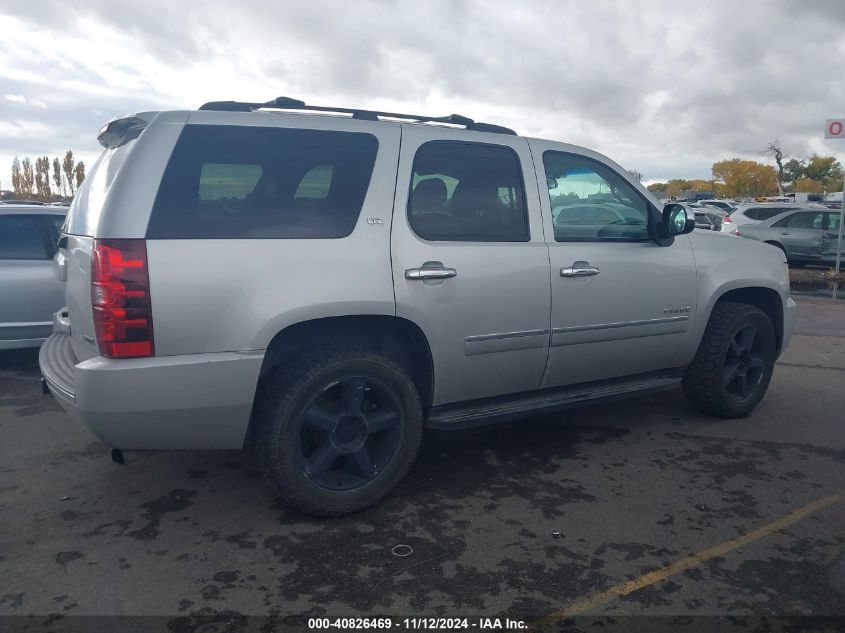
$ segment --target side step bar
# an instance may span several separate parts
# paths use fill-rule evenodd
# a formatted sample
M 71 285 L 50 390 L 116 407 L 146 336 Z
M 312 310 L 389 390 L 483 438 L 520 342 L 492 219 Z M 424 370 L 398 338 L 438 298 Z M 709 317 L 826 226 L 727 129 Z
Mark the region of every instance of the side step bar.
M 482 399 L 465 403 L 435 406 L 428 410 L 426 425 L 430 428 L 445 430 L 457 430 L 487 425 L 535 415 L 539 415 L 596 402 L 601 402 L 673 388 L 681 382 L 683 369 L 612 380 L 600 381 L 567 387 L 541 390 L 509 396 Z

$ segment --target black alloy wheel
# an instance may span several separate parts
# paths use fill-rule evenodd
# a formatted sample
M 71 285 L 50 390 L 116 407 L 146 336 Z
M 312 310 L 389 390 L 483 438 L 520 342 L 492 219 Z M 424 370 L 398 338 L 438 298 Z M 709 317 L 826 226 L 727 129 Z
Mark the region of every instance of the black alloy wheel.
M 750 325 L 738 330 L 732 338 L 726 351 L 723 369 L 723 380 L 726 392 L 738 400 L 745 400 L 755 393 L 762 381 L 766 360 L 763 340 L 759 333 L 758 327 Z
M 341 379 L 321 391 L 310 403 L 301 418 L 298 445 L 300 462 L 306 477 L 319 486 L 332 491 L 354 490 L 375 478 L 394 455 L 399 444 L 402 415 L 402 409 L 395 395 L 383 384 L 375 379 L 361 376 L 349 376 Z

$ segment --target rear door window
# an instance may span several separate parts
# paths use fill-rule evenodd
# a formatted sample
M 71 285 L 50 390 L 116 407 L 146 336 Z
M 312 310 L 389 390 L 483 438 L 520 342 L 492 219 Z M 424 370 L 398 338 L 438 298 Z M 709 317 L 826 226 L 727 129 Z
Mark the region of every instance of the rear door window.
M 511 148 L 499 145 L 450 141 L 432 141 L 421 146 L 415 155 L 408 207 L 409 223 L 415 233 L 423 239 L 433 241 L 517 242 L 529 240 L 529 231 L 521 166 L 517 155 Z
M 750 218 L 757 221 L 764 221 L 785 212 L 793 209 L 795 207 L 753 207 L 745 211 L 745 215 Z
M 41 215 L 0 215 L 0 260 L 45 260 L 49 259 L 44 227 Z
M 187 125 L 183 131 L 166 168 L 149 223 L 147 237 L 153 239 L 279 238 L 341 238 L 351 234 L 361 211 L 371 178 L 378 147 L 378 140 L 372 134 L 362 133 L 242 126 Z
M 789 216 L 785 219 L 785 224 L 781 225 L 788 228 L 805 229 L 822 229 L 824 213 L 801 212 Z M 779 224 L 784 221 L 779 221 Z

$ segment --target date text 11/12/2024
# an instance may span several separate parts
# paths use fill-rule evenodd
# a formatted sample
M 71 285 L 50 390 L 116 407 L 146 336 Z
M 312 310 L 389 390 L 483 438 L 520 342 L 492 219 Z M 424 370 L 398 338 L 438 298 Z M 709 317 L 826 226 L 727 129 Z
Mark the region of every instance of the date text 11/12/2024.
M 307 623 L 308 630 L 388 630 L 392 629 L 409 630 L 522 630 L 527 628 L 527 624 L 522 620 L 513 620 L 509 618 L 487 617 L 470 618 L 426 617 L 401 618 L 379 617 L 368 618 L 363 617 L 354 617 L 350 618 L 310 618 Z

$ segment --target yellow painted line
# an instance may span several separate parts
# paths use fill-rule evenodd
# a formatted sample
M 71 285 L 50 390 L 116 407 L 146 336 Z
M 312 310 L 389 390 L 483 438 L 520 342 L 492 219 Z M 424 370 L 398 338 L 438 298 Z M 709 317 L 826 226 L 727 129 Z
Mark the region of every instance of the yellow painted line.
M 579 614 L 587 613 L 620 597 L 625 596 L 674 575 L 749 544 L 791 525 L 819 510 L 842 500 L 842 494 L 835 494 L 810 503 L 771 523 L 738 537 L 691 555 L 629 581 L 615 586 L 605 591 L 577 600 L 563 609 L 548 615 L 540 620 L 534 622 L 533 626 L 546 625 Z

